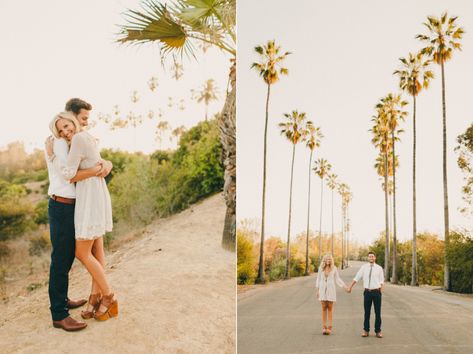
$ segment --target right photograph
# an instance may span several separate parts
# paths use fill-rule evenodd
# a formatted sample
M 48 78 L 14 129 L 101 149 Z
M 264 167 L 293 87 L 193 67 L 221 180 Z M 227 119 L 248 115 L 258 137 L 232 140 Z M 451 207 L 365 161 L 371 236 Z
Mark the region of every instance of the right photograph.
M 364 353 L 378 350 L 387 353 L 473 353 L 473 107 L 473 36 L 473 3 L 461 0 L 437 1 L 341 1 L 327 2 L 304 0 L 292 2 L 238 0 L 237 5 L 238 42 L 237 65 L 237 277 L 237 350 L 239 354 L 266 353 Z

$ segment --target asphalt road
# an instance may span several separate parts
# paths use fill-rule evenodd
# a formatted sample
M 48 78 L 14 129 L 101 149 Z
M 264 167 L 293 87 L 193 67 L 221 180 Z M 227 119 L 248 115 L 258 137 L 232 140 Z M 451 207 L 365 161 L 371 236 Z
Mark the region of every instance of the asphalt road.
M 380 339 L 374 336 L 374 309 L 372 309 L 370 338 L 361 338 L 363 319 L 363 305 L 362 282 L 357 283 L 350 294 L 337 287 L 337 301 L 334 307 L 334 323 L 332 335 L 322 336 L 321 307 L 315 295 L 315 275 L 312 275 L 256 287 L 238 295 L 238 354 L 292 353 L 443 353 L 473 354 L 473 298 L 450 294 L 428 288 L 417 288 L 405 286 L 386 285 L 382 301 L 382 330 L 384 338 Z M 356 272 L 363 263 L 352 262 L 351 267 L 339 272 L 345 283 L 350 284 Z

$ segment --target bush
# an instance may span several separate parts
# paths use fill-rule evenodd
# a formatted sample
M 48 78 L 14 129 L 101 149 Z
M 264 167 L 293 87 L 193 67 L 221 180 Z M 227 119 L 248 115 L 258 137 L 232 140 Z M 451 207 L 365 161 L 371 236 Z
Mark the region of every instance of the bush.
M 39 256 L 45 251 L 50 249 L 51 247 L 50 238 L 49 240 L 49 235 L 46 231 L 40 234 L 41 235 L 34 236 L 30 239 L 29 254 L 32 256 Z
M 253 245 L 252 241 L 247 238 L 241 231 L 237 231 L 237 284 L 253 284 L 257 274 L 256 275 L 255 263 L 253 257 Z
M 466 293 L 473 293 L 473 238 L 465 235 L 459 232 L 451 232 L 450 237 L 449 244 L 447 248 L 447 256 L 450 267 L 450 274 L 451 290 L 455 292 Z
M 34 219 L 35 223 L 39 225 L 43 224 L 44 225 L 48 224 L 49 219 L 48 218 L 48 200 L 39 201 L 34 210 Z
M 27 193 L 25 188 L 19 185 L 13 184 L 0 180 L 0 240 L 5 240 L 20 235 L 35 225 L 31 222 L 32 205 L 25 197 Z

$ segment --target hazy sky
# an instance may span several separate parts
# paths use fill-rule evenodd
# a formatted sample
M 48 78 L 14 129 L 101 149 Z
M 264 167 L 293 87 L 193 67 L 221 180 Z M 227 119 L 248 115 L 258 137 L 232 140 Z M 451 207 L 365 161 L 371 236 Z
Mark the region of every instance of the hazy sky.
M 252 48 L 274 38 L 286 50 L 293 52 L 285 62 L 290 74 L 272 87 L 268 135 L 267 202 L 266 224 L 267 236 L 279 234 L 285 241 L 287 232 L 291 145 L 280 133 L 277 125 L 282 119 L 282 114 L 296 109 L 305 112 L 325 136 L 320 149 L 315 152 L 315 159 L 322 157 L 328 159 L 339 178 L 350 186 L 354 196 L 350 209 L 352 224 L 352 237 L 365 242 L 373 241 L 384 228 L 384 196 L 379 178 L 373 167 L 378 151 L 371 145 L 371 120 L 377 100 L 390 92 L 398 92 L 398 79 L 391 74 L 400 64 L 398 58 L 421 48 L 421 43 L 414 38 L 416 34 L 427 32 L 422 24 L 428 15 L 439 15 L 446 10 L 452 15 L 458 15 L 458 24 L 464 26 L 463 51 L 454 53 L 453 59 L 446 64 L 446 81 L 450 223 L 451 227 L 470 227 L 472 222 L 459 213 L 458 208 L 463 205 L 461 198 L 462 175 L 456 164 L 455 140 L 473 121 L 473 91 L 470 86 L 473 81 L 473 2 L 429 0 L 419 1 L 322 1 L 302 0 L 295 2 L 264 0 L 257 1 L 239 0 L 238 5 L 238 168 L 237 216 L 239 221 L 248 218 L 261 218 L 263 139 L 266 86 L 255 71 L 250 70 L 251 63 L 259 59 Z M 443 222 L 441 81 L 439 66 L 434 66 L 435 79 L 429 90 L 420 94 L 417 101 L 417 228 L 443 234 Z M 400 163 L 397 175 L 397 204 L 398 238 L 404 240 L 412 237 L 412 120 L 411 115 L 403 125 L 405 132 L 396 148 Z M 292 235 L 305 230 L 307 211 L 307 195 L 309 150 L 301 143 L 296 150 L 294 182 Z M 318 231 L 320 203 L 320 178 L 312 176 L 311 228 Z M 331 231 L 330 194 L 325 186 L 323 228 L 327 232 Z M 340 200 L 335 196 L 335 230 L 340 230 Z M 412 110 L 412 99 L 404 96 L 409 102 L 408 111 Z
M 65 102 L 72 97 L 79 97 L 91 102 L 94 107 L 90 118 L 96 121 L 99 113 L 111 113 L 114 105 L 118 104 L 123 117 L 131 110 L 135 113 L 144 115 L 145 124 L 134 132 L 132 128 L 111 132 L 104 123 L 98 122 L 92 133 L 100 138 L 102 147 L 109 147 L 150 152 L 159 147 L 154 137 L 157 119 L 150 121 L 145 117 L 150 110 L 163 110 L 163 118 L 173 127 L 184 125 L 189 127 L 204 118 L 205 107 L 191 100 L 190 89 L 199 89 L 207 79 L 213 78 L 219 90 L 219 102 L 210 103 L 209 113 L 219 112 L 223 104 L 229 66 L 228 57 L 216 50 L 209 50 L 205 56 L 198 54 L 199 63 L 192 60 L 184 60 L 184 75 L 178 82 L 171 78 L 171 70 L 162 68 L 157 46 L 152 44 L 137 46 L 119 45 L 115 42 L 119 29 L 117 25 L 125 23 L 122 13 L 128 8 L 139 9 L 139 0 L 108 0 L 94 1 L 50 0 L 25 2 L 10 0 L 1 0 L 0 5 L 0 30 L 2 37 L 0 63 L 0 94 L 2 104 L 1 119 L 3 128 L 0 132 L 0 149 L 13 140 L 23 140 L 28 151 L 35 147 L 42 147 L 45 137 L 49 134 L 48 124 L 54 115 L 64 109 Z M 168 97 L 173 97 L 174 103 L 184 98 L 186 110 L 182 111 L 176 107 L 168 108 Z M 152 76 L 158 77 L 159 85 L 155 92 L 149 91 L 147 83 Z M 130 97 L 135 89 L 141 98 L 136 104 L 132 103 Z M 163 148 L 171 146 L 167 140 L 162 143 Z

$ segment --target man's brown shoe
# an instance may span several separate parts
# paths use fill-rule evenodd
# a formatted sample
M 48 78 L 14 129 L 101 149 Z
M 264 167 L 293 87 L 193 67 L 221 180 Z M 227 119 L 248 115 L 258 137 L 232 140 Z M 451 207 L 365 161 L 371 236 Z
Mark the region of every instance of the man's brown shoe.
M 379 333 L 376 333 L 376 337 L 379 338 L 383 338 L 383 336 L 381 332 L 377 332 Z
M 66 331 L 78 331 L 83 329 L 88 326 L 85 322 L 81 322 L 76 320 L 69 316 L 64 319 L 60 321 L 53 321 L 53 326 L 56 328 L 61 328 L 65 330 Z
M 361 337 L 368 337 L 369 336 L 369 332 L 363 331 L 361 335 Z
M 68 299 L 67 304 L 67 308 L 70 309 L 74 309 L 82 306 L 87 303 L 87 300 L 83 299 L 75 301 Z

